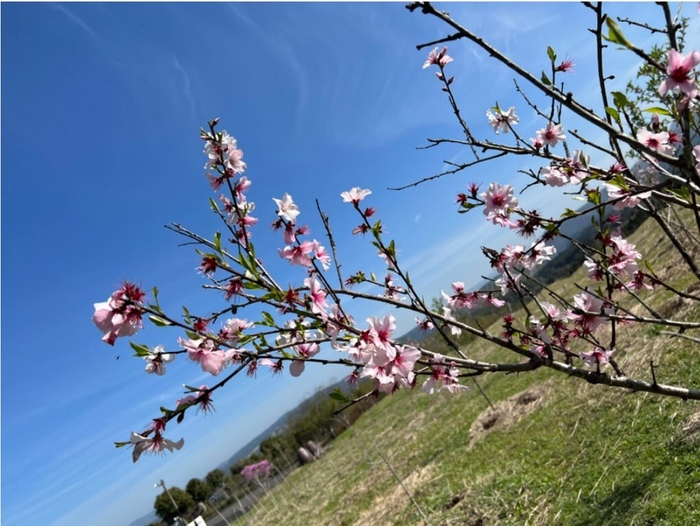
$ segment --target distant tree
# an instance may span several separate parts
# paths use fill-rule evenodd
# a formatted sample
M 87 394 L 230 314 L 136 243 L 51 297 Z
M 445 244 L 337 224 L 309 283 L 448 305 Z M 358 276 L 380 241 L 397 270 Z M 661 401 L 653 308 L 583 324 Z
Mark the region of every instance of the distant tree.
M 154 505 L 155 514 L 167 522 L 171 521 L 176 516 L 186 515 L 195 506 L 195 502 L 192 497 L 188 492 L 177 487 L 168 488 L 169 496 L 164 492 L 159 495 L 155 500 Z M 176 510 L 170 498 L 171 496 L 177 505 Z
M 186 490 L 192 497 L 195 502 L 204 502 L 212 495 L 213 489 L 208 483 L 197 478 L 193 478 L 188 482 L 186 486 Z
M 226 476 L 224 472 L 220 469 L 214 469 L 207 474 L 205 478 L 206 483 L 211 489 L 212 493 L 221 486 L 222 483 L 226 480 Z

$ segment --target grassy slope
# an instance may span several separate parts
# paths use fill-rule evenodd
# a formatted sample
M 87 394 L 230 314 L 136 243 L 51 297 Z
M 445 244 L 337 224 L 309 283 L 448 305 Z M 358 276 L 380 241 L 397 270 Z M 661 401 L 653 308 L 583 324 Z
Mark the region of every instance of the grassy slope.
M 380 455 L 386 457 L 431 524 L 479 525 L 486 524 L 561 524 L 565 525 L 620 524 L 700 524 L 700 442 L 688 428 L 700 412 L 698 403 L 596 386 L 543 369 L 519 376 L 498 374 L 478 378 L 481 386 L 497 407 L 492 412 L 477 389 L 457 395 L 424 395 L 420 390 L 401 392 L 384 400 L 363 416 L 351 430 L 340 436 L 322 459 L 299 470 L 261 500 L 257 508 L 235 524 L 306 525 L 422 524 L 420 516 Z M 656 371 L 659 382 L 700 387 L 700 367 L 688 368 L 698 350 L 687 340 L 665 338 L 648 326 L 624 327 L 618 340 L 618 361 L 628 372 L 648 379 L 650 359 L 661 366 Z M 678 259 L 668 255 L 670 246 L 652 221 L 647 221 L 631 238 L 659 274 L 683 289 L 693 282 Z M 668 303 L 669 293 L 654 291 L 648 301 L 689 319 L 700 319 L 700 308 Z M 477 342 L 466 349 L 470 357 L 510 359 L 502 350 L 488 349 Z M 573 283 L 589 284 L 582 269 L 555 288 L 569 298 L 576 290 Z

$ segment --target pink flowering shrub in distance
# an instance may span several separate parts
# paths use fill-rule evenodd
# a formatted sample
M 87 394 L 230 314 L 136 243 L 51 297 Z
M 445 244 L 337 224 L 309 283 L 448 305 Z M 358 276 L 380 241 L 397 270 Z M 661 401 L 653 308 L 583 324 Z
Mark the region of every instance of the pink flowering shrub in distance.
M 623 369 L 628 350 L 618 336 L 631 323 L 668 327 L 684 338 L 700 326 L 673 313 L 662 317 L 645 302 L 647 290 L 664 290 L 690 301 L 700 301 L 698 294 L 674 289 L 646 264 L 645 257 L 623 234 L 623 212 L 631 210 L 651 216 L 669 237 L 687 272 L 700 282 L 700 269 L 688 245 L 699 235 L 697 219 L 693 235 L 676 236 L 674 226 L 659 212 L 668 207 L 684 208 L 700 219 L 700 124 L 697 70 L 700 52 L 682 50 L 680 24 L 663 5 L 659 7 L 666 62 L 658 63 L 642 49 L 633 51 L 658 73 L 656 84 L 641 90 L 654 104 L 641 103 L 634 93 L 608 92 L 604 77 L 598 79 L 604 112 L 593 111 L 579 101 L 583 94 L 563 88 L 574 67 L 574 58 L 559 59 L 552 46 L 541 52 L 542 75 L 531 74 L 492 45 L 428 3 L 417 2 L 407 7 L 444 23 L 451 36 L 440 42 L 462 39 L 479 48 L 529 86 L 515 90 L 502 111 L 498 103 L 469 117 L 458 105 L 468 98 L 468 79 L 449 74 L 463 58 L 450 56 L 446 47 L 431 49 L 422 67 L 433 70 L 448 110 L 455 114 L 461 133 L 459 140 L 428 139 L 430 146 L 461 143 L 472 158 L 408 186 L 415 186 L 462 171 L 509 156 L 531 160 L 539 167 L 510 175 L 495 169 L 484 172 L 499 176 L 485 184 L 455 182 L 457 212 L 467 213 L 479 207 L 493 229 L 508 229 L 523 242 L 482 249 L 494 273 L 482 288 L 470 290 L 467 273 L 429 306 L 417 292 L 398 255 L 400 241 L 386 238 L 380 203 L 374 202 L 372 190 L 348 184 L 337 200 L 356 212 L 360 222 L 342 229 L 366 239 L 369 255 L 377 254 L 386 270 L 379 279 L 367 268 L 348 275 L 335 257 L 335 238 L 325 213 L 318 214 L 325 236 L 310 237 L 311 211 L 301 209 L 287 188 L 275 188 L 260 198 L 275 202 L 277 215 L 263 219 L 279 234 L 277 246 L 256 246 L 253 232 L 261 228 L 253 196 L 261 195 L 237 140 L 214 120 L 199 134 L 204 144 L 205 174 L 213 193 L 208 206 L 221 222 L 222 230 L 207 238 L 175 224 L 170 228 L 198 247 L 199 271 L 219 305 L 208 312 L 173 314 L 161 309 L 155 286 L 149 295 L 136 284 L 126 282 L 104 302 L 95 304 L 93 321 L 110 345 L 143 329 L 144 320 L 177 332 L 166 345 L 149 346 L 131 342 L 135 355 L 146 362 L 146 374 L 164 376 L 167 365 L 180 355 L 213 378 L 209 386 L 186 387 L 185 395 L 153 420 L 152 424 L 116 446 L 132 445 L 134 462 L 143 454 L 179 450 L 184 442 L 165 438 L 166 425 L 181 422 L 188 411 L 212 413 L 214 394 L 238 376 L 256 377 L 262 370 L 274 376 L 312 374 L 315 364 L 336 364 L 348 367 L 348 382 L 371 378 L 376 393 L 416 388 L 430 394 L 459 395 L 480 375 L 534 371 L 543 366 L 590 383 L 681 398 L 700 399 L 698 386 L 664 385 L 653 379 L 629 377 Z M 557 256 L 553 240 L 566 222 L 588 215 L 597 230 L 594 243 L 576 243 L 588 274 L 576 294 L 564 298 L 536 279 L 536 272 Z M 435 331 L 450 351 L 440 354 L 418 342 L 400 343 L 393 314 L 354 319 L 355 300 L 412 311 L 419 329 Z M 527 203 L 533 186 L 551 192 L 553 186 L 587 201 L 579 211 L 568 209 L 559 217 L 549 217 Z M 603 53 L 624 53 L 633 46 L 602 7 L 586 4 L 593 22 L 600 21 L 592 36 L 594 44 L 608 40 L 621 47 L 607 46 Z M 472 359 L 458 338 L 479 338 L 511 353 L 507 360 Z M 485 307 L 502 311 L 502 332 L 494 335 L 478 323 L 466 323 L 460 311 L 482 312 Z M 263 262 L 279 257 L 297 279 L 273 276 Z M 264 461 L 244 468 L 242 475 L 250 480 L 269 475 L 271 465 Z M 599 145 L 581 137 L 582 124 L 605 138 Z M 539 107 L 532 102 L 534 94 L 546 98 L 547 104 Z M 621 308 L 621 300 L 636 302 L 640 309 Z M 334 396 L 351 406 L 354 402 L 337 391 Z M 357 291 L 361 283 L 371 292 Z

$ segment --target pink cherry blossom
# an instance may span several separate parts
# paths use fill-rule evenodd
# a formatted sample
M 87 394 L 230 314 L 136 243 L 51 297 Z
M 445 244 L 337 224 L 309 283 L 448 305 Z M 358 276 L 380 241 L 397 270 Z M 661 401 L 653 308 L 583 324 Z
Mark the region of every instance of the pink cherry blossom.
M 313 244 L 315 255 L 315 259 L 321 263 L 322 267 L 325 271 L 329 270 L 331 261 L 331 256 L 327 253 L 326 249 L 315 240 L 314 239 Z
M 314 343 L 303 343 L 294 348 L 300 357 L 305 359 L 303 360 L 294 360 L 290 366 L 290 374 L 295 377 L 301 376 L 305 368 L 305 360 L 314 356 L 320 352 L 320 348 L 318 344 Z
M 296 219 L 300 212 L 298 207 L 293 201 L 291 196 L 289 194 L 285 193 L 282 199 L 273 198 L 278 207 L 278 215 L 291 223 L 295 223 Z
M 370 189 L 362 189 L 359 187 L 355 187 L 350 190 L 343 192 L 340 194 L 344 202 L 348 202 L 352 203 L 356 205 L 361 201 L 368 195 L 372 193 Z
M 479 196 L 484 200 L 484 208 L 483 212 L 487 217 L 487 221 L 492 221 L 497 225 L 500 221 L 509 216 L 510 210 L 518 207 L 518 200 L 513 195 L 513 188 L 509 185 L 502 186 L 495 182 L 489 184 L 488 189 Z
M 175 359 L 175 354 L 170 353 L 166 353 L 164 348 L 161 344 L 154 348 L 153 353 L 143 357 L 147 364 L 145 369 L 146 373 L 155 374 L 162 377 L 166 372 L 165 365 L 171 362 Z
M 563 141 L 567 138 L 563 132 L 563 128 L 561 124 L 555 125 L 550 121 L 545 128 L 541 129 L 536 132 L 537 139 L 545 146 L 556 146 L 559 141 Z
M 608 194 L 609 200 L 617 200 L 612 205 L 613 209 L 620 210 L 625 208 L 637 206 L 642 199 L 647 199 L 651 196 L 652 192 L 650 191 L 633 194 L 630 191 L 608 183 L 603 183 L 604 186 Z
M 134 463 L 138 460 L 143 453 L 154 454 L 160 453 L 167 449 L 172 452 L 175 450 L 180 450 L 184 444 L 184 439 L 182 438 L 177 442 L 164 438 L 161 433 L 155 432 L 152 438 L 145 437 L 135 432 L 131 432 L 130 442 L 133 447 L 132 458 Z
M 659 94 L 663 95 L 672 90 L 677 88 L 691 99 L 695 98 L 698 93 L 697 86 L 690 73 L 693 68 L 700 63 L 700 52 L 694 51 L 684 56 L 674 49 L 668 50 L 668 61 L 667 72 L 668 76 L 659 87 Z
M 443 67 L 454 60 L 446 54 L 447 50 L 446 46 L 438 53 L 438 47 L 434 48 L 429 54 L 426 60 L 423 65 L 423 70 L 434 64 L 439 65 Z
M 143 327 L 142 320 L 142 311 L 135 303 L 141 302 L 146 294 L 136 285 L 126 282 L 123 287 L 112 294 L 108 301 L 94 304 L 95 311 L 92 320 L 99 330 L 106 335 L 101 339 L 110 345 L 114 345 L 117 338 L 136 334 L 139 329 Z
M 663 154 L 672 154 L 672 147 L 668 144 L 669 136 L 668 132 L 653 133 L 642 126 L 637 132 L 636 136 L 637 140 L 651 149 Z
M 609 360 L 614 351 L 615 350 L 606 350 L 596 347 L 590 351 L 585 353 L 581 353 L 580 357 L 588 367 L 597 367 L 602 364 L 606 364 L 609 363 Z
M 299 265 L 307 267 L 311 266 L 312 262 L 311 255 L 314 249 L 314 244 L 309 241 L 303 241 L 300 245 L 292 247 L 293 246 L 286 246 L 283 250 L 278 250 L 280 257 L 287 259 L 294 265 Z
M 309 297 L 311 301 L 311 311 L 317 314 L 325 315 L 328 307 L 326 300 L 326 292 L 321 287 L 320 283 L 314 278 L 311 277 L 304 280 L 304 285 L 309 288 Z
M 227 356 L 223 351 L 215 349 L 214 342 L 208 339 L 187 340 L 180 338 L 177 342 L 187 350 L 189 359 L 199 364 L 204 372 L 207 372 L 215 376 L 219 374 L 223 368 L 227 360 Z
M 495 134 L 499 134 L 499 131 L 503 131 L 503 133 L 508 133 L 511 125 L 519 123 L 519 117 L 515 113 L 515 109 L 513 105 L 509 109 L 504 112 L 499 109 L 495 109 L 496 113 L 492 114 L 490 110 L 486 112 L 489 124 L 494 130 Z

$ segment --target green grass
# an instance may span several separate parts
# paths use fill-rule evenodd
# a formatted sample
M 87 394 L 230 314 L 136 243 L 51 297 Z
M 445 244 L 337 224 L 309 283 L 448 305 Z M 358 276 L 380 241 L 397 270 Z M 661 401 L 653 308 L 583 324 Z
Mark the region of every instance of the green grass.
M 520 375 L 493 374 L 477 379 L 497 408 L 494 414 L 476 388 L 465 393 L 426 395 L 418 389 L 389 396 L 361 417 L 353 427 L 338 438 L 323 458 L 298 470 L 260 501 L 258 506 L 235 524 L 274 525 L 392 525 L 423 524 L 422 518 L 381 457 L 383 453 L 432 525 L 490 525 L 559 524 L 569 526 L 602 525 L 700 525 L 700 442 L 692 425 L 700 408 L 696 402 L 628 392 L 588 383 L 544 369 Z M 698 361 L 698 345 L 686 340 L 665 338 L 654 325 L 624 328 L 618 340 L 618 360 L 629 375 L 650 379 L 649 362 L 653 358 L 660 383 L 700 387 L 700 367 L 687 367 Z M 630 238 L 642 253 L 652 259 L 655 271 L 683 289 L 694 282 L 653 223 L 648 221 Z M 475 343 L 465 350 L 469 356 L 493 360 L 518 360 L 502 350 Z M 582 270 L 555 286 L 567 298 L 577 291 L 573 283 L 588 284 Z M 671 306 L 676 317 L 699 320 L 700 308 L 685 303 Z M 672 300 L 672 294 L 659 290 L 644 295 L 656 309 Z

